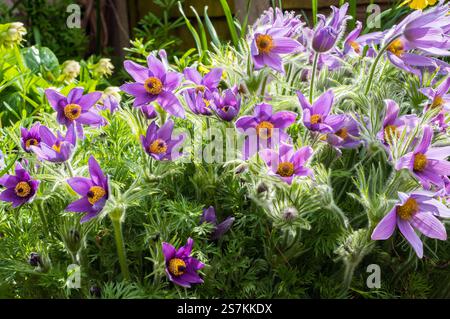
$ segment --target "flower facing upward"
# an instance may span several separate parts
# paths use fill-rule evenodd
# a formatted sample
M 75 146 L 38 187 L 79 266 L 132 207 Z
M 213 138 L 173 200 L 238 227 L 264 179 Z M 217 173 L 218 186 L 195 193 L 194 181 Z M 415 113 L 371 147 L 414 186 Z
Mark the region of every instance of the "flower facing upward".
M 223 222 L 219 223 L 217 221 L 215 210 L 213 206 L 211 206 L 208 208 L 203 210 L 203 214 L 202 214 L 200 222 L 203 223 L 209 223 L 213 225 L 214 227 L 213 233 L 211 234 L 211 238 L 212 240 L 216 240 L 222 237 L 230 228 L 235 220 L 234 217 L 228 216 Z
M 184 133 L 172 139 L 172 135 L 174 124 L 173 120 L 168 120 L 161 128 L 154 122 L 151 123 L 148 128 L 145 136 L 141 134 L 141 143 L 145 151 L 156 160 L 174 160 L 182 155 L 179 149 L 185 137 Z
M 238 91 L 237 87 L 233 87 L 235 88 L 225 90 L 221 93 L 217 92 L 214 93 L 214 98 L 213 102 L 212 107 L 216 114 L 219 118 L 225 121 L 230 122 L 237 116 L 240 110 L 241 104 L 241 100 Z
M 92 156 L 89 158 L 88 165 L 91 178 L 77 177 L 72 178 L 67 181 L 70 187 L 77 193 L 82 196 L 82 198 L 68 205 L 66 211 L 70 212 L 85 213 L 85 214 L 81 220 L 82 223 L 87 221 L 99 215 L 99 214 L 103 209 L 109 196 L 109 186 L 108 177 L 104 174 L 95 158 Z
M 28 131 L 26 128 L 21 128 L 21 145 L 23 149 L 27 152 L 31 152 L 31 146 L 39 146 L 39 145 L 41 141 L 41 137 L 39 133 L 40 126 L 40 122 L 36 122 Z
M 40 126 L 39 133 L 42 139 L 42 140 L 39 146 L 31 146 L 31 150 L 37 155 L 39 159 L 51 162 L 58 163 L 64 162 L 68 160 L 73 152 L 74 148 L 76 144 L 76 137 L 74 127 L 73 125 L 70 125 L 67 130 L 65 137 L 58 131 L 56 137 L 46 126 Z
M 106 124 L 106 120 L 101 116 L 98 113 L 93 107 L 97 101 L 101 98 L 102 94 L 101 92 L 94 92 L 83 95 L 83 88 L 73 88 L 69 93 L 67 97 L 64 96 L 55 90 L 51 89 L 47 89 L 45 93 L 50 104 L 57 113 L 57 122 L 68 127 L 74 123 L 79 138 L 84 138 L 83 125 L 88 125 L 96 127 L 101 126 Z
M 406 168 L 412 173 L 412 175 L 418 179 L 424 188 L 429 189 L 432 183 L 433 184 L 439 187 L 444 187 L 444 182 L 442 177 L 450 175 L 450 163 L 446 159 L 450 154 L 450 146 L 434 148 L 430 147 L 433 135 L 431 127 L 425 126 L 423 130 L 423 136 L 421 142 L 417 145 L 413 151 L 398 159 L 395 168 L 399 170 Z
M 446 231 L 444 226 L 435 216 L 450 218 L 450 210 L 440 202 L 433 198 L 434 194 L 422 191 L 409 194 L 398 192 L 400 202 L 381 220 L 372 233 L 372 240 L 385 240 L 392 236 L 397 225 L 400 231 L 405 238 L 412 246 L 419 258 L 423 258 L 423 245 L 421 240 L 414 230 L 414 228 L 421 232 L 425 236 L 432 238 L 443 240 L 447 239 Z
M 288 184 L 291 184 L 295 176 L 308 176 L 313 177 L 313 173 L 312 170 L 304 166 L 313 153 L 312 147 L 307 146 L 295 151 L 294 151 L 292 146 L 284 143 L 282 143 L 278 152 L 270 149 L 260 151 L 259 154 L 269 168 L 269 175 L 277 176 Z
M 164 242 L 162 244 L 162 250 L 165 261 L 165 270 L 169 280 L 178 285 L 183 287 L 190 288 L 192 284 L 199 284 L 204 283 L 202 279 L 197 273 L 197 271 L 203 268 L 204 264 L 195 258 L 191 256 L 192 249 L 194 242 L 192 238 L 188 238 L 186 245 L 178 249 L 168 243 Z
M 124 67 L 128 73 L 132 76 L 135 81 L 134 83 L 128 83 L 121 86 L 121 90 L 135 97 L 134 106 L 139 107 L 156 101 L 163 109 L 172 115 L 184 118 L 185 112 L 178 99 L 173 92 L 180 86 L 182 75 L 176 72 L 171 72 L 167 70 L 167 66 L 159 60 L 153 55 L 148 55 L 147 60 L 148 68 L 140 65 L 128 60 L 124 62 Z
M 16 163 L 15 175 L 3 175 L 0 179 L 0 185 L 6 188 L 0 195 L 0 201 L 11 202 L 13 207 L 17 207 L 31 201 L 35 195 L 37 191 L 40 182 L 36 180 L 32 180 L 30 174 L 24 169 L 20 163 Z
M 333 131 L 334 133 L 327 134 L 327 142 L 331 145 L 338 148 L 355 148 L 361 144 L 361 140 L 358 138 L 359 134 L 359 129 L 358 122 L 349 116 L 345 116 L 345 118 L 343 121 L 339 121 L 336 125 L 332 124 Z

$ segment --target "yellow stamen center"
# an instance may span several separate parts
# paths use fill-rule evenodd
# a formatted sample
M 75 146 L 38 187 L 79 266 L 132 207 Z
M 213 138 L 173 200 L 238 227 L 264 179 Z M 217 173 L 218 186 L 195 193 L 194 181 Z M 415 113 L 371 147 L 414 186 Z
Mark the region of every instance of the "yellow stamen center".
M 256 44 L 259 51 L 261 53 L 267 54 L 271 52 L 274 46 L 272 37 L 269 35 L 258 35 L 256 39 Z
M 64 113 L 66 118 L 72 121 L 77 119 L 80 117 L 82 109 L 80 105 L 76 104 L 67 104 L 64 108 Z
M 38 145 L 38 141 L 36 139 L 32 138 L 27 140 L 26 140 L 25 144 L 27 150 L 28 148 L 29 150 L 30 146 L 36 146 Z
M 399 132 L 397 131 L 397 127 L 394 125 L 387 125 L 384 130 L 384 140 L 387 142 L 392 144 L 394 138 L 398 138 L 399 136 Z
M 182 259 L 178 258 L 174 258 L 169 261 L 169 263 L 168 268 L 170 273 L 175 276 L 180 276 L 184 274 L 186 270 L 186 264 Z
M 343 140 L 347 139 L 348 135 L 349 137 L 348 130 L 347 128 L 343 128 L 339 130 L 336 133 L 336 135 L 343 139 Z
M 149 148 L 150 153 L 157 154 L 165 153 L 167 150 L 167 145 L 164 140 L 158 139 L 153 142 L 152 143 Z
M 354 50 L 358 55 L 361 51 L 360 46 L 357 42 L 353 41 L 352 42 L 351 40 L 350 45 Z
M 87 197 L 90 204 L 94 205 L 106 195 L 106 192 L 104 188 L 99 186 L 92 186 L 87 194 Z
M 209 108 L 210 107 L 211 101 L 207 99 L 203 98 L 203 102 L 204 102 L 206 108 Z
M 413 167 L 414 171 L 422 172 L 426 167 L 428 161 L 426 155 L 422 154 L 423 153 L 419 153 L 414 156 L 414 162 Z
M 61 142 L 57 141 L 52 147 L 53 151 L 54 150 L 58 153 L 62 152 L 61 151 Z
M 278 166 L 277 171 L 276 173 L 281 176 L 284 177 L 291 177 L 294 173 L 294 167 L 293 163 L 289 162 L 280 162 Z
M 388 51 L 392 52 L 395 55 L 399 57 L 400 57 L 403 55 L 404 51 L 404 47 L 403 42 L 399 39 L 395 39 L 388 47 Z
M 433 101 L 432 105 L 431 106 L 432 109 L 437 108 L 441 108 L 443 106 L 444 102 L 443 98 L 439 96 L 436 96 Z
M 399 206 L 396 208 L 396 212 L 399 217 L 404 220 L 409 220 L 414 214 L 418 212 L 419 208 L 418 204 L 416 200 L 412 198 L 409 198 L 403 205 Z
M 205 92 L 206 88 L 204 85 L 198 85 L 197 87 L 196 85 L 195 92 L 197 93 L 201 92 Z
M 320 123 L 322 119 L 321 115 L 317 114 L 315 114 L 311 116 L 310 120 L 311 124 L 315 124 Z
M 256 127 L 256 132 L 259 137 L 263 139 L 267 139 L 271 137 L 273 132 L 274 125 L 271 123 L 267 121 L 261 121 Z
M 29 196 L 31 192 L 31 188 L 28 182 L 22 181 L 17 184 L 15 188 L 15 194 L 20 197 L 23 198 Z
M 157 78 L 155 77 L 149 77 L 144 83 L 144 87 L 147 92 L 153 95 L 156 95 L 161 93 L 163 88 L 162 82 Z

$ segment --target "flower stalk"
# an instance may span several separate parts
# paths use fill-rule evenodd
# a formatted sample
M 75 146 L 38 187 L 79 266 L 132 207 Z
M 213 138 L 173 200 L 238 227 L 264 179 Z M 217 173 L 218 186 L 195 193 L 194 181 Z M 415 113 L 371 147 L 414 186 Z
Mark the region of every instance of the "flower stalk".
M 109 216 L 111 220 L 113 225 L 116 244 L 117 251 L 121 270 L 124 280 L 129 280 L 130 278 L 129 272 L 126 255 L 125 245 L 123 237 L 123 232 L 122 228 L 123 218 L 124 213 L 123 209 L 119 207 L 120 208 L 116 208 L 110 212 Z

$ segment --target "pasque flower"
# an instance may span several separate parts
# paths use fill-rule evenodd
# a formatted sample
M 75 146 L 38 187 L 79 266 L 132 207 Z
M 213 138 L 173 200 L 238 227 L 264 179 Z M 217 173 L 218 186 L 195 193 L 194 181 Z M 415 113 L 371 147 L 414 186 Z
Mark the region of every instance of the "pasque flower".
M 289 37 L 285 36 L 286 32 L 289 31 L 282 28 L 274 28 L 276 27 L 268 29 L 265 33 L 255 33 L 255 34 L 250 47 L 255 69 L 258 70 L 266 66 L 267 66 L 279 72 L 284 73 L 284 68 L 280 54 L 285 54 L 294 53 L 302 47 L 299 42 Z
M 247 159 L 255 154 L 259 150 L 265 148 L 271 148 L 275 145 L 278 145 L 281 141 L 285 141 L 290 137 L 285 133 L 285 129 L 290 126 L 295 122 L 297 116 L 294 112 L 284 111 L 273 113 L 273 108 L 270 104 L 262 103 L 255 106 L 254 112 L 252 116 L 244 116 L 239 118 L 236 122 L 236 128 L 247 135 L 244 144 L 244 159 Z M 255 138 L 251 138 L 252 134 Z M 256 145 L 250 145 L 254 143 Z
M 21 145 L 23 149 L 27 152 L 31 152 L 31 146 L 39 146 L 41 139 L 39 131 L 40 127 L 40 123 L 38 122 L 34 124 L 33 124 L 31 128 L 29 130 L 25 128 L 21 128 Z
M 216 240 L 223 236 L 230 228 L 232 225 L 235 219 L 234 217 L 230 216 L 220 223 L 218 223 L 214 207 L 210 206 L 209 208 L 203 210 L 203 214 L 202 214 L 200 222 L 203 223 L 209 223 L 213 225 L 214 225 L 214 229 L 212 235 L 211 233 L 211 238 L 212 240 Z
M 295 176 L 308 176 L 313 177 L 313 171 L 309 168 L 305 167 L 305 165 L 313 153 L 312 147 L 306 146 L 294 152 L 293 146 L 283 143 L 282 143 L 279 148 L 278 152 L 271 149 L 266 149 L 259 152 L 259 154 L 269 168 L 269 175 L 273 175 L 278 177 L 282 180 L 289 184 L 291 184 Z
M 450 210 L 440 202 L 433 198 L 434 194 L 422 191 L 408 194 L 398 192 L 400 201 L 379 223 L 374 230 L 371 236 L 372 240 L 385 240 L 391 237 L 397 225 L 404 238 L 411 244 L 419 259 L 423 257 L 423 244 L 419 237 L 413 229 L 417 229 L 419 232 L 428 237 L 442 240 L 446 240 L 447 236 L 445 226 L 434 216 L 450 218 Z
M 82 196 L 82 198 L 68 205 L 66 211 L 70 212 L 85 213 L 85 214 L 81 220 L 82 223 L 90 220 L 98 216 L 103 209 L 109 196 L 109 186 L 108 177 L 104 174 L 95 158 L 91 156 L 88 161 L 88 165 L 91 178 L 77 177 L 72 178 L 67 181 L 70 187 L 78 194 Z
M 194 242 L 192 238 L 188 238 L 186 245 L 178 249 L 166 242 L 162 242 L 162 251 L 164 256 L 166 268 L 165 269 L 167 275 L 170 281 L 180 286 L 190 288 L 192 284 L 199 284 L 203 283 L 202 278 L 198 275 L 197 271 L 203 268 L 204 264 L 197 259 L 191 256 L 192 249 Z
M 227 89 L 222 92 L 214 92 L 214 98 L 212 107 L 217 116 L 224 121 L 231 122 L 239 113 L 241 105 L 241 100 L 238 91 L 237 87 L 233 87 L 232 89 Z
M 39 181 L 33 180 L 28 172 L 24 169 L 20 163 L 17 163 L 15 169 L 15 175 L 9 175 L 7 174 L 0 177 L 0 185 L 6 188 L 0 195 L 0 201 L 11 202 L 13 207 L 17 207 L 31 201 L 35 195 L 37 191 L 39 185 Z
M 327 133 L 327 142 L 331 145 L 338 148 L 354 148 L 360 145 L 362 141 L 358 138 L 359 136 L 359 127 L 358 122 L 351 117 L 346 115 L 343 121 L 339 121 L 331 125 L 334 133 Z
M 167 71 L 167 66 L 159 60 L 154 55 L 148 55 L 147 60 L 148 68 L 140 65 L 132 61 L 126 60 L 124 63 L 124 67 L 128 73 L 132 76 L 135 81 L 134 83 L 128 83 L 121 86 L 121 90 L 135 97 L 134 104 L 137 107 L 151 103 L 156 102 L 166 111 L 172 115 L 184 118 L 185 112 L 178 99 L 173 93 L 179 86 L 182 79 L 182 75 L 176 72 Z
M 101 109 L 106 110 L 104 109 L 109 110 L 112 115 L 118 108 L 121 100 L 120 89 L 121 88 L 115 87 L 107 87 L 103 92 L 101 99 L 100 108 Z
M 157 160 L 174 160 L 181 156 L 182 154 L 179 149 L 186 135 L 181 134 L 173 138 L 172 135 L 174 124 L 173 120 L 168 120 L 161 128 L 154 122 L 151 123 L 148 128 L 145 136 L 141 134 L 141 142 L 144 149 L 150 156 Z
M 67 97 L 64 96 L 57 91 L 52 89 L 47 89 L 45 93 L 50 104 L 57 113 L 57 122 L 68 127 L 73 124 L 75 127 L 79 138 L 84 138 L 83 125 L 88 125 L 96 127 L 101 126 L 106 124 L 106 121 L 93 107 L 102 96 L 102 92 L 94 92 L 83 95 L 83 88 L 72 88 Z
M 303 123 L 309 130 L 321 133 L 330 133 L 334 132 L 334 128 L 340 125 L 347 118 L 343 115 L 331 115 L 329 114 L 334 101 L 334 94 L 332 90 L 329 90 L 324 93 L 311 105 L 305 97 L 300 91 L 297 91 L 298 98 L 300 103 L 303 110 Z
M 430 99 L 430 102 L 427 108 L 436 109 L 434 108 L 445 109 L 447 112 L 450 108 L 450 94 L 447 94 L 450 88 L 450 76 L 446 77 L 436 89 L 430 88 L 432 87 L 427 88 L 423 88 L 420 90 L 424 95 Z
M 40 126 L 39 130 L 39 134 L 42 140 L 39 146 L 30 146 L 31 150 L 37 155 L 39 159 L 51 162 L 58 163 L 64 162 L 68 160 L 72 154 L 73 151 L 76 144 L 76 136 L 74 128 L 74 125 L 69 125 L 65 137 L 58 131 L 56 136 L 45 126 Z
M 447 176 L 450 175 L 450 163 L 446 159 L 450 154 L 450 146 L 444 147 L 435 147 L 437 148 L 430 147 L 433 135 L 432 127 L 425 126 L 423 130 L 423 134 L 421 142 L 417 145 L 413 151 L 398 159 L 395 168 L 399 170 L 406 168 L 412 173 L 412 175 L 418 179 L 424 188 L 429 189 L 432 183 L 433 184 L 439 187 L 444 187 L 443 176 Z

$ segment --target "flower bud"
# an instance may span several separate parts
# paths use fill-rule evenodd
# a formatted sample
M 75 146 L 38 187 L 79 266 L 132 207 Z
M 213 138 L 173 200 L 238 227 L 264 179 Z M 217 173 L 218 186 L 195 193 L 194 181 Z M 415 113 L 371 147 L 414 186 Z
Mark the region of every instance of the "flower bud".
M 292 207 L 285 208 L 282 214 L 282 217 L 285 221 L 290 222 L 296 219 L 298 215 L 298 212 L 296 208 Z
M 247 163 L 244 163 L 240 164 L 237 168 L 236 166 L 235 173 L 236 174 L 238 175 L 241 174 L 247 170 L 248 166 L 248 164 Z
M 336 43 L 338 34 L 336 32 L 333 28 L 326 26 L 327 27 L 322 27 L 316 30 L 312 41 L 312 47 L 314 51 L 318 53 L 322 53 L 330 51 L 334 46 Z
M 260 194 L 268 191 L 268 187 L 266 183 L 262 182 L 257 186 L 257 193 L 259 193 Z
M 38 267 L 38 266 L 42 265 L 42 261 L 41 257 L 38 253 L 32 252 L 30 255 L 29 259 L 28 261 L 30 265 L 34 267 Z
M 90 287 L 89 291 L 91 296 L 95 297 L 96 298 L 100 298 L 101 296 L 101 288 L 96 285 L 94 285 Z

